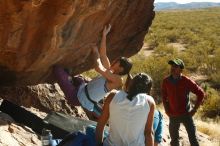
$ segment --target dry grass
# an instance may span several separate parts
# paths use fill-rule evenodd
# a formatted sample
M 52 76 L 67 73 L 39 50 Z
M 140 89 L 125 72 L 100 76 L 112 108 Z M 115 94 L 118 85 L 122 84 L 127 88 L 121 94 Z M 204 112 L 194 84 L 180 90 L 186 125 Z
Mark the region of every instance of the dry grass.
M 220 142 L 214 142 L 210 143 L 206 144 L 208 143 L 201 143 L 200 146 L 208 146 L 206 145 L 211 146 L 220 146 Z
M 220 123 L 206 122 L 200 120 L 196 120 L 196 124 L 198 131 L 199 131 L 210 136 L 211 137 L 219 140 L 220 142 Z

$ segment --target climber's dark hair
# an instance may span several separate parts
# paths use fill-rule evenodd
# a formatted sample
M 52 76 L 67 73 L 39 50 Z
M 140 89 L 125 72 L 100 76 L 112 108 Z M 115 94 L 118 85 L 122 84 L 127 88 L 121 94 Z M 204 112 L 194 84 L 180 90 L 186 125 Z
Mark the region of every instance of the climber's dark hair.
M 134 98 L 133 97 L 140 93 L 145 93 L 149 95 L 150 93 L 150 92 L 152 85 L 152 78 L 148 75 L 144 73 L 140 73 L 140 74 L 135 75 L 133 79 L 132 80 L 132 84 L 130 85 L 127 97 L 130 101 Z
M 121 57 L 116 60 L 120 62 L 120 66 L 123 67 L 123 71 L 118 74 L 120 75 L 124 75 L 129 74 L 130 71 L 132 67 L 132 63 L 131 62 L 128 58 L 124 57 Z

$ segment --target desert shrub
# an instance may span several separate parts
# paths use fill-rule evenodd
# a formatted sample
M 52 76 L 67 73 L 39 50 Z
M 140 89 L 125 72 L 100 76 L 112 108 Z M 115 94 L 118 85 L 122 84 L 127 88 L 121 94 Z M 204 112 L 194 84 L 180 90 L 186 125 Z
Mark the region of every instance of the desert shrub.
M 149 57 L 145 57 L 144 55 L 138 55 L 131 58 L 133 63 L 133 67 L 131 72 L 134 74 L 142 72 L 144 72 L 148 74 L 152 77 L 153 81 L 153 90 L 152 95 L 155 97 L 157 97 L 157 99 L 160 103 L 161 99 L 160 95 L 161 85 L 162 81 L 165 76 L 169 75 L 169 66 L 167 63 L 168 60 L 171 59 L 170 56 L 164 56 L 160 57 L 155 54 Z
M 168 43 L 171 43 L 178 42 L 179 37 L 180 39 L 178 31 L 174 30 L 171 31 L 167 32 L 166 36 L 165 36 L 167 39 Z
M 205 117 L 216 118 L 214 117 L 220 116 L 220 96 L 218 92 L 214 89 L 207 85 L 205 85 L 204 88 L 206 92 L 206 96 L 202 105 L 199 111 L 200 114 Z
M 89 77 L 89 78 L 93 78 L 97 76 L 99 74 L 93 69 L 90 70 L 85 72 L 84 71 L 83 75 Z
M 182 58 L 184 59 L 186 64 L 188 65 L 187 68 L 189 70 L 192 72 L 199 72 L 205 75 L 209 76 L 215 69 L 214 65 L 213 64 L 214 60 L 213 56 L 214 52 L 212 45 L 207 41 L 202 41 L 204 42 L 197 43 L 197 44 L 193 46 L 189 46 L 185 52 L 181 53 Z
M 154 50 L 154 54 L 156 58 L 163 57 L 172 58 L 176 58 L 178 55 L 178 51 L 177 49 L 172 47 L 173 46 L 169 46 L 165 44 L 163 44 L 162 43 Z
M 151 27 L 148 32 L 148 37 L 145 38 L 145 41 L 147 41 L 149 47 L 152 49 L 156 48 L 159 44 L 159 40 L 158 36 L 154 33 L 153 34 Z
M 194 45 L 200 41 L 200 37 L 198 36 L 199 35 L 191 31 L 187 30 L 186 30 L 182 33 L 181 40 L 184 44 L 187 44 Z
M 214 84 L 217 84 L 219 87 L 220 83 L 220 48 L 218 48 L 215 52 L 215 56 L 213 58 L 212 63 L 213 69 L 214 67 L 212 74 L 211 73 L 211 78 Z
M 200 65 L 198 65 L 196 60 L 191 58 L 195 57 L 194 56 L 189 54 L 190 53 L 185 53 L 181 54 L 181 57 L 180 57 L 184 62 L 186 66 L 187 67 L 185 68 L 191 72 L 197 72 L 198 66 Z
M 178 42 L 186 44 L 194 45 L 198 43 L 206 40 L 215 44 L 218 46 L 220 45 L 220 27 L 219 15 L 220 9 L 218 8 L 212 8 L 208 9 L 204 9 L 187 11 L 173 11 L 167 12 L 159 11 L 161 12 L 156 12 L 156 16 L 150 29 L 151 29 L 151 35 L 148 33 L 146 41 L 151 40 L 150 38 L 152 37 L 157 38 L 157 45 L 159 41 L 159 43 L 170 42 Z
M 220 71 L 216 71 L 218 72 L 213 73 L 211 76 L 212 81 L 215 86 L 219 87 L 220 85 Z
M 214 122 L 205 120 L 206 121 L 200 120 L 196 120 L 196 124 L 197 128 L 199 131 L 208 135 L 211 137 L 214 137 L 212 138 L 218 139 L 220 136 L 220 127 L 218 122 Z M 216 145 L 217 146 L 217 142 Z

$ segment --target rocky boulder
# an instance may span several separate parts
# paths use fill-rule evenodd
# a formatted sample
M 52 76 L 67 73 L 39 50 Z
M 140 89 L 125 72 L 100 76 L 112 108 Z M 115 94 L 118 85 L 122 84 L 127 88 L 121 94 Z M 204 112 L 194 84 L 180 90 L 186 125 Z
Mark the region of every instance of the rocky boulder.
M 1 86 L 24 85 L 32 85 L 48 81 L 50 81 L 51 67 L 55 64 L 59 64 L 64 67 L 73 68 L 75 74 L 91 69 L 93 66 L 91 54 L 91 44 L 95 44 L 99 45 L 103 28 L 107 24 L 112 24 L 112 30 L 107 39 L 108 57 L 112 60 L 119 56 L 130 56 L 138 52 L 142 46 L 144 38 L 154 17 L 153 4 L 154 0 L 111 0 L 109 1 L 103 0 L 32 0 L 0 0 L 0 74 Z
M 20 87 L 4 87 L 0 88 L 0 99 L 5 99 L 18 105 L 29 109 L 31 108 L 35 108 L 45 113 L 49 113 L 51 111 L 59 112 L 81 118 L 87 119 L 87 117 L 83 110 L 80 106 L 70 106 L 64 97 L 64 94 L 57 83 L 53 84 L 39 84 L 34 86 Z M 36 112 L 36 115 L 38 115 L 38 112 Z

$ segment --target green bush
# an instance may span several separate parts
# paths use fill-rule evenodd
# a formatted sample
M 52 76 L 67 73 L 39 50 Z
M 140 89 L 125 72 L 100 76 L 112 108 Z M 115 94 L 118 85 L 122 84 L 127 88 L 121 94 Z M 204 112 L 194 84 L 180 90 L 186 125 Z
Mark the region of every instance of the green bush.
M 84 71 L 83 75 L 89 77 L 89 78 L 93 78 L 97 76 L 99 74 L 93 69 L 90 70 L 85 72 Z
M 189 74 L 195 74 L 207 77 L 210 86 L 207 90 L 208 97 L 205 101 L 201 111 L 202 115 L 218 115 L 217 111 L 220 111 L 219 107 L 220 99 L 219 93 L 220 87 L 220 26 L 220 19 L 219 15 L 220 11 L 220 8 L 210 8 L 206 9 L 192 10 L 183 11 L 185 10 L 175 11 L 164 11 L 156 12 L 156 16 L 150 29 L 150 33 L 148 33 L 145 39 L 145 43 L 150 44 L 154 50 L 154 56 L 144 58 L 139 55 L 139 56 L 133 60 L 138 64 L 133 71 L 135 72 L 144 71 L 150 74 L 153 79 L 155 84 L 154 89 L 159 94 L 160 85 L 163 77 L 168 74 L 169 69 L 166 63 L 167 60 L 178 57 L 184 61 L 186 66 L 185 71 Z M 183 50 L 179 50 L 178 48 L 168 47 L 173 43 L 182 45 L 186 48 Z M 144 61 L 139 59 L 144 59 Z
M 151 76 L 153 80 L 153 88 L 152 95 L 157 98 L 157 101 L 160 102 L 161 102 L 160 92 L 161 88 L 161 84 L 164 77 L 168 75 L 169 75 L 169 66 L 167 63 L 167 61 L 171 58 L 167 56 L 163 57 L 164 56 L 160 57 L 156 56 L 156 54 L 153 55 L 149 57 L 145 57 L 144 55 L 137 55 L 131 58 L 132 62 L 134 63 L 133 66 L 132 70 L 132 74 L 136 74 L 142 72 L 144 72 Z
M 215 55 L 212 59 L 212 69 L 213 67 L 212 71 L 211 78 L 214 84 L 217 84 L 215 85 L 220 86 L 220 48 L 219 48 L 215 51 Z
M 203 104 L 200 109 L 199 112 L 202 116 L 212 118 L 217 118 L 215 117 L 220 116 L 220 96 L 218 92 L 214 89 L 206 85 L 205 89 L 206 93 L 206 97 L 203 103 Z

